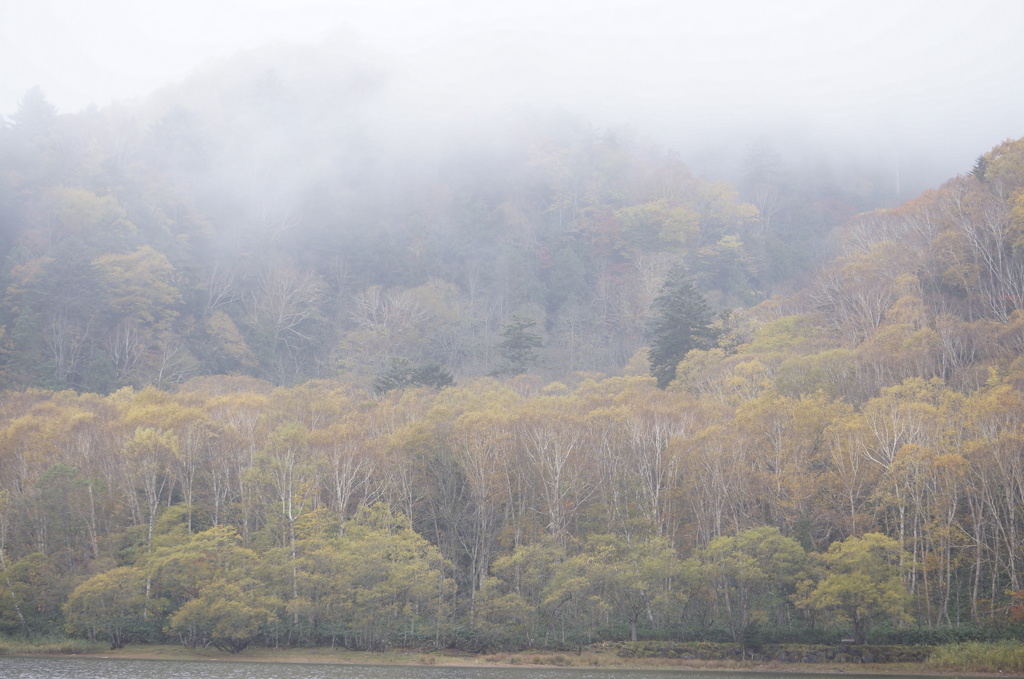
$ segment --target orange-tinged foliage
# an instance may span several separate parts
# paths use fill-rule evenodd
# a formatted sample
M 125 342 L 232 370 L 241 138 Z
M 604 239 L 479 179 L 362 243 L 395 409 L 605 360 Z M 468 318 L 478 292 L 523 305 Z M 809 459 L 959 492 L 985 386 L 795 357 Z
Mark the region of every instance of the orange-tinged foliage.
M 425 624 L 410 602 L 483 639 L 505 619 L 526 634 L 593 633 L 627 624 L 659 631 L 727 619 L 738 637 L 750 623 L 792 624 L 797 599 L 821 615 L 866 624 L 851 602 L 866 573 L 844 562 L 881 544 L 900 564 L 884 570 L 884 592 L 902 605 L 872 613 L 902 622 L 904 601 L 923 628 L 1019 612 L 1024 583 L 1024 258 L 1022 250 L 1024 144 L 1014 141 L 989 153 L 984 175 L 958 179 L 895 210 L 868 212 L 843 228 L 840 256 L 821 269 L 814 286 L 719 322 L 730 333 L 718 346 L 688 353 L 663 391 L 639 360 L 650 291 L 673 252 L 698 270 L 706 259 L 745 261 L 756 216 L 729 187 L 664 171 L 665 189 L 654 194 L 617 176 L 653 170 L 610 143 L 587 147 L 603 163 L 597 171 L 572 154 L 549 150 L 534 169 L 558 184 L 548 217 L 569 223 L 553 248 L 522 198 L 480 216 L 504 228 L 524 259 L 497 273 L 481 264 L 467 285 L 410 273 L 408 286 L 362 282 L 352 290 L 346 261 L 308 273 L 288 258 L 240 268 L 221 283 L 194 280 L 178 260 L 148 244 L 88 254 L 89 274 L 103 282 L 103 304 L 33 309 L 64 262 L 44 248 L 12 259 L 5 310 L 20 318 L 20 352 L 32 324 L 48 324 L 51 342 L 35 358 L 38 370 L 80 386 L 86 366 L 98 371 L 123 339 L 145 364 L 161 343 L 197 328 L 196 347 L 254 375 L 193 377 L 173 392 L 150 387 L 126 358 L 110 395 L 13 390 L 0 395 L 0 563 L 17 600 L 38 574 L 73 577 L 196 556 L 188 541 L 200 536 L 263 566 L 237 566 L 237 582 L 223 583 L 240 601 L 192 587 L 190 608 L 161 622 L 185 636 L 231 619 L 235 603 L 243 636 L 332 638 L 352 628 L 319 628 L 351 599 L 335 584 L 363 561 L 391 568 L 396 559 L 370 540 L 387 532 L 396 548 L 429 551 L 432 565 L 404 568 L 401 588 L 374 579 L 373 596 L 387 603 L 392 619 L 367 605 L 347 625 Z M 505 381 L 480 376 L 493 367 L 494 334 L 516 305 L 543 320 L 548 339 L 570 326 L 582 339 L 571 351 L 559 346 L 549 356 L 573 356 L 572 368 L 549 364 Z M 458 386 L 366 392 L 374 364 L 405 355 L 465 366 Z M 744 560 L 743 540 L 783 545 L 795 555 L 820 552 L 829 571 L 800 573 L 805 583 L 777 585 Z M 512 288 L 515 277 L 564 275 L 565 297 L 582 295 L 590 276 L 601 281 L 599 294 L 567 302 Z M 117 226 L 117 201 L 84 193 L 63 194 L 83 204 L 79 231 Z M 111 614 L 156 615 L 167 601 L 138 600 L 137 586 Z M 605 350 L 587 325 L 617 337 L 618 364 L 585 355 Z M 485 305 L 474 297 L 492 274 L 509 287 Z M 581 268 L 575 282 L 556 262 L 562 245 Z M 420 237 L 406 254 L 421 264 L 433 245 Z M 73 331 L 103 333 L 88 356 Z M 101 577 L 80 594 L 100 598 L 114 583 Z M 18 614 L 0 597 L 0 624 L 11 626 Z M 626 375 L 573 372 L 622 367 Z M 588 256 L 603 263 L 597 274 L 582 263 Z M 200 558 L 178 569 L 214 567 Z M 428 572 L 437 587 L 414 582 Z

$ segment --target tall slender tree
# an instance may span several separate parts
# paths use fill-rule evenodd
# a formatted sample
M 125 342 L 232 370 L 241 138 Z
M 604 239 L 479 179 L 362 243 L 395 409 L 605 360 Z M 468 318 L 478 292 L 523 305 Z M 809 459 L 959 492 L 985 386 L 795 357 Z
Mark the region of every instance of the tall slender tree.
M 658 386 L 664 389 L 675 378 L 677 365 L 691 349 L 706 349 L 712 347 L 718 334 L 712 326 L 713 316 L 711 311 L 700 292 L 696 290 L 683 268 L 677 266 L 669 272 L 659 294 L 653 302 L 653 315 L 647 331 L 651 341 L 649 359 L 652 375 L 657 378 Z

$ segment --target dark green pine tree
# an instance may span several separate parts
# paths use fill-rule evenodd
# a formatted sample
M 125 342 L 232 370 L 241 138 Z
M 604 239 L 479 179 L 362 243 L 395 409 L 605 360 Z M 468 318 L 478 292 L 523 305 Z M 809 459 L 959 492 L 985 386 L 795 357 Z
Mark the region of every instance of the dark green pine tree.
M 431 362 L 415 366 L 407 358 L 399 357 L 391 360 L 389 369 L 374 379 L 373 388 L 376 394 L 383 394 L 391 390 L 415 386 L 423 386 L 439 390 L 454 384 L 454 376 L 442 366 L 435 362 Z
M 650 339 L 649 359 L 652 375 L 656 377 L 659 388 L 664 388 L 675 378 L 677 365 L 691 349 L 706 349 L 712 347 L 717 337 L 717 330 L 712 327 L 713 315 L 702 296 L 695 288 L 681 267 L 675 267 L 669 274 L 652 306 L 652 318 L 648 327 L 648 335 Z
M 504 325 L 501 333 L 502 339 L 496 346 L 503 360 L 503 365 L 491 375 L 496 376 L 503 374 L 518 375 L 526 372 L 528 367 L 536 361 L 540 350 L 543 346 L 543 338 L 532 330 L 536 327 L 536 322 L 524 316 L 518 315 L 513 315 L 509 322 Z
M 968 175 L 973 177 L 981 182 L 985 182 L 986 180 L 985 174 L 987 169 L 987 157 L 983 154 L 977 158 L 973 167 L 968 173 Z

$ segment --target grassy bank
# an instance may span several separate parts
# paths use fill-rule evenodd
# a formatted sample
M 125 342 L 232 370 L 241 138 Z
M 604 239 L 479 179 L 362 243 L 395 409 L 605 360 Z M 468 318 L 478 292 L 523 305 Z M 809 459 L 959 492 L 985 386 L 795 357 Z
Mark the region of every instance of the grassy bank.
M 998 642 L 968 642 L 939 646 L 932 652 L 926 664 L 930 668 L 947 671 L 982 672 L 995 672 L 1013 674 L 1024 674 L 1024 643 L 1017 641 L 1000 641 Z
M 27 639 L 0 635 L 0 655 L 27 655 L 40 654 L 53 655 L 76 654 L 91 654 L 100 653 L 109 646 L 105 643 L 61 636 L 46 636 Z
M 396 650 L 381 652 L 354 651 L 326 648 L 275 648 L 252 647 L 235 656 L 210 647 L 193 649 L 177 645 L 129 645 L 121 649 L 111 650 L 103 643 L 56 637 L 35 640 L 31 643 L 0 637 L 0 655 L 81 655 L 114 658 L 143 658 L 147 659 L 344 664 L 428 665 L 485 665 L 515 667 L 546 666 L 604 668 L 610 669 L 723 670 L 759 672 L 876 674 L 901 675 L 978 675 L 991 674 L 1024 676 L 1024 644 L 1017 642 L 976 642 L 938 646 L 924 662 L 877 663 L 803 663 L 771 661 L 653 657 L 625 657 L 619 654 L 617 645 L 588 647 L 580 653 L 529 651 L 511 653 L 473 654 L 440 651 Z

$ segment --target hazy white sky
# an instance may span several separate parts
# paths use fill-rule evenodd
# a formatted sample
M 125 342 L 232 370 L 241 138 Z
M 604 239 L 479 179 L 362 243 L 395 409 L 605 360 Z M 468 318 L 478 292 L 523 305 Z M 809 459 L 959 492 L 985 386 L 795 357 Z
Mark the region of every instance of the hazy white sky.
M 386 57 L 408 65 L 446 95 L 500 101 L 560 102 L 601 124 L 629 124 L 657 130 L 716 121 L 812 121 L 842 133 L 957 137 L 996 141 L 1024 135 L 1024 0 L 841 0 L 764 0 L 699 2 L 656 0 L 522 0 L 497 4 L 478 0 L 42 0 L 0 0 L 0 114 L 11 114 L 26 90 L 38 84 L 62 112 L 141 97 L 163 84 L 180 78 L 206 60 L 275 41 L 316 42 L 344 27 Z

